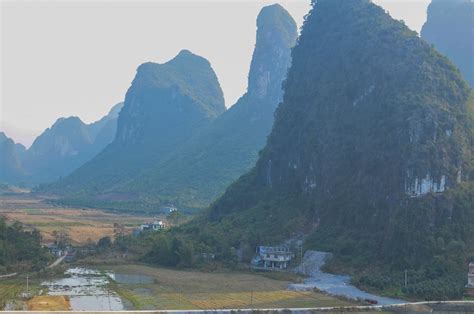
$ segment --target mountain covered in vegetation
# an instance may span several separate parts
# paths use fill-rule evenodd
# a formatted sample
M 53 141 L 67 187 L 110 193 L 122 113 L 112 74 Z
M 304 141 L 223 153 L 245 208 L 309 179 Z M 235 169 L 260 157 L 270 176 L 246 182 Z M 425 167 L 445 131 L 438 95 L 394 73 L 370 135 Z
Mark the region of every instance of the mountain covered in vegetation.
M 255 167 L 229 187 L 224 195 L 196 220 L 171 232 L 171 236 L 193 243 L 194 250 L 215 253 L 217 260 L 229 261 L 238 260 L 249 261 L 258 245 L 278 244 L 298 233 L 306 233 L 306 248 L 326 250 L 334 253 L 334 257 L 328 266 L 330 270 L 353 274 L 356 283 L 369 288 L 435 299 L 456 298 L 462 295 L 469 256 L 474 253 L 474 184 L 473 180 L 474 114 L 473 92 L 454 65 L 401 22 L 393 20 L 384 10 L 368 0 L 317 0 L 306 20 L 299 40 L 292 52 L 292 65 L 284 85 L 283 103 L 277 109 L 273 129 Z M 402 287 L 405 268 L 410 276 L 408 288 Z
M 421 32 L 421 36 L 430 43 L 434 45 L 436 49 L 448 57 L 460 70 L 467 82 L 474 88 L 474 2 L 467 0 L 433 0 L 428 9 L 428 18 Z
M 15 143 L 11 138 L 7 137 L 5 133 L 0 132 L 0 182 L 19 183 L 24 178 L 25 172 L 21 164 L 21 159 L 26 151 L 26 149 L 23 145 Z
M 88 204 L 108 204 L 119 201 L 127 206 L 128 202 L 135 202 L 136 195 L 128 191 L 123 192 L 117 189 L 164 159 L 199 130 L 209 125 L 214 119 L 225 111 L 223 94 L 216 76 L 207 60 L 184 49 L 173 59 L 163 64 L 149 62 L 140 65 L 131 86 L 127 92 L 124 105 L 118 120 L 117 132 L 114 141 L 95 157 L 69 176 L 46 189 L 76 199 L 85 199 Z
M 125 191 L 133 191 L 143 202 L 163 204 L 173 204 L 180 207 L 206 207 L 223 192 L 227 186 L 254 166 L 259 152 L 263 147 L 272 126 L 275 108 L 282 99 L 282 84 L 291 62 L 291 48 L 295 44 L 297 36 L 296 24 L 290 15 L 282 6 L 276 4 L 262 8 L 257 20 L 257 38 L 248 78 L 248 90 L 232 107 L 217 118 L 206 128 L 199 132 L 177 150 L 166 160 L 132 181 L 122 188 Z

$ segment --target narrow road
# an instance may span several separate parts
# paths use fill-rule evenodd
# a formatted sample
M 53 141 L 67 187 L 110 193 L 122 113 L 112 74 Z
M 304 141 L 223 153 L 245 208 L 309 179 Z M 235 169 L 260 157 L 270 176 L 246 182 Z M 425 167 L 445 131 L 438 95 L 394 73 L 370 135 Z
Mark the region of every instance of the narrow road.
M 59 258 L 58 259 L 48 266 L 45 268 L 52 268 L 57 266 L 64 260 L 66 256 L 65 255 Z M 3 275 L 0 275 L 0 280 L 10 278 L 18 275 L 20 274 L 16 272 L 14 273 L 7 274 Z
M 52 268 L 57 266 L 65 259 L 66 255 L 59 257 L 58 259 L 48 266 L 46 267 L 48 268 Z
M 19 274 L 15 272 L 16 273 L 12 273 L 3 275 L 0 276 L 0 279 L 8 278 L 13 277 Z

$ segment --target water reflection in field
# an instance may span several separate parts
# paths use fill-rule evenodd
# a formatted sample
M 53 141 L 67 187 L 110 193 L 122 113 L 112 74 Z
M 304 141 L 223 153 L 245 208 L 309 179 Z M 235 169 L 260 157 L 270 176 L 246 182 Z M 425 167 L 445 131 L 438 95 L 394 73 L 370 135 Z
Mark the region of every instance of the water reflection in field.
M 106 274 L 94 270 L 83 268 L 71 268 L 66 271 L 64 278 L 43 282 L 42 285 L 48 287 L 48 295 L 63 295 L 69 297 L 72 310 L 89 311 L 114 310 L 124 310 L 124 306 L 122 301 L 119 296 L 108 288 L 109 278 Z

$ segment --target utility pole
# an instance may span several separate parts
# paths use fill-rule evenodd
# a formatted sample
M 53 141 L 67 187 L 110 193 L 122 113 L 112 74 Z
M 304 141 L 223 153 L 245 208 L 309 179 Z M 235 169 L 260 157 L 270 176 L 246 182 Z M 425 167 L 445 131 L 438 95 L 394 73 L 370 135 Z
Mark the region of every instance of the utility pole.
M 405 269 L 405 283 L 404 284 L 405 288 L 407 288 L 408 278 L 407 273 L 407 269 Z
M 26 278 L 27 292 L 27 297 L 29 297 L 29 277 L 27 274 Z

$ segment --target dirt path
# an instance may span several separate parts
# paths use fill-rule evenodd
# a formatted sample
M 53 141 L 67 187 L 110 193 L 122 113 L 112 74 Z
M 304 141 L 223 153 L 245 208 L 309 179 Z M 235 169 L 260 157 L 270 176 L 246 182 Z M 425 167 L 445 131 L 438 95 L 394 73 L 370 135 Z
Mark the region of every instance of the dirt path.
M 46 267 L 48 268 L 52 268 L 57 266 L 65 259 L 66 255 L 63 256 L 59 258 L 54 262 L 48 266 Z

